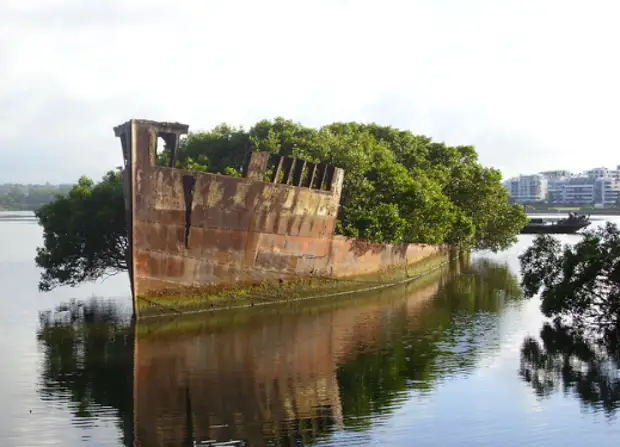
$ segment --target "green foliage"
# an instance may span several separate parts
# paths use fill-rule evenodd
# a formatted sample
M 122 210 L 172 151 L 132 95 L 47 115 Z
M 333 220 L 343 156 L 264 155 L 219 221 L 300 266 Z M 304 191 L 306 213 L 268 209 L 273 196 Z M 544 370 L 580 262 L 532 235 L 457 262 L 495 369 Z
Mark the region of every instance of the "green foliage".
M 616 335 L 620 326 L 620 231 L 616 225 L 608 222 L 605 226 L 584 232 L 583 240 L 573 245 L 562 245 L 559 241 L 548 235 L 539 235 L 532 244 L 520 257 L 523 287 L 527 297 L 536 296 L 540 291 L 542 301 L 541 308 L 544 315 L 555 318 L 557 324 L 567 324 L 581 331 L 594 332 L 608 338 Z
M 175 167 L 203 172 L 224 173 L 226 168 L 233 168 L 240 172 L 251 149 L 250 136 L 242 128 L 236 129 L 224 123 L 207 132 L 191 133 L 182 140 Z M 164 166 L 169 166 L 169 149 L 165 148 L 162 152 L 158 154 L 157 165 Z
M 222 124 L 207 132 L 192 133 L 181 141 L 175 164 L 177 168 L 242 177 L 250 151 L 263 151 L 336 166 L 346 170 L 336 230 L 338 234 L 377 242 L 402 243 L 453 244 L 461 247 L 498 251 L 512 244 L 527 218 L 521 207 L 510 205 L 498 171 L 480 166 L 474 147 L 468 146 L 449 147 L 423 136 L 376 124 L 334 123 L 315 130 L 282 118 L 260 121 L 247 131 Z M 44 289 L 60 284 L 77 284 L 80 280 L 93 279 L 109 269 L 113 272 L 126 265 L 123 249 L 127 244 L 121 235 L 125 226 L 120 184 L 106 185 L 106 181 L 99 185 L 83 185 L 44 209 L 39 218 L 47 235 L 44 249 L 37 256 L 38 264 L 46 270 L 43 281 Z M 169 166 L 170 154 L 169 147 L 158 153 L 157 162 L 158 166 Z M 99 207 L 105 218 L 95 222 L 92 215 Z M 109 194 L 98 194 L 100 189 Z
M 82 282 L 92 280 L 127 269 L 127 239 L 125 207 L 119 171 L 109 171 L 101 182 L 96 184 L 88 177 L 81 177 L 78 183 L 66 195 L 60 196 L 53 202 L 43 206 L 35 213 L 43 230 L 43 247 L 37 248 L 36 264 L 44 270 L 39 285 L 39 290 L 48 291 L 59 285 L 67 285 L 74 286 Z
M 240 176 L 250 151 L 263 151 L 332 165 L 345 169 L 345 176 L 337 232 L 346 236 L 362 238 L 378 242 L 407 243 L 417 242 L 434 244 L 449 243 L 466 247 L 497 251 L 509 247 L 528 220 L 521 207 L 509 205 L 507 191 L 502 187 L 500 171 L 480 166 L 474 147 L 468 146 L 450 147 L 410 132 L 374 124 L 334 123 L 315 130 L 282 118 L 260 121 L 247 131 L 223 124 L 208 132 L 193 133 L 181 142 L 176 167 L 194 170 Z M 159 164 L 166 165 L 168 155 L 165 150 L 159 157 Z

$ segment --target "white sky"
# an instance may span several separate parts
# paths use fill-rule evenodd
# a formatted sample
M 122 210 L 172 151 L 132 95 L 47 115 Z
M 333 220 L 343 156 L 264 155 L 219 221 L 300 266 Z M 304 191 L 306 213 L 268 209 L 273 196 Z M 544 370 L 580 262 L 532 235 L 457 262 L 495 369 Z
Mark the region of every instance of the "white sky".
M 75 181 L 82 173 L 97 178 L 121 162 L 120 144 L 113 136 L 112 127 L 133 117 L 186 122 L 193 129 L 205 129 L 221 122 L 248 126 L 260 119 L 281 115 L 314 127 L 334 121 L 371 121 L 408 129 L 451 144 L 474 144 L 483 163 L 500 168 L 506 176 L 559 168 L 575 170 L 620 164 L 620 147 L 616 129 L 620 121 L 620 69 L 618 60 L 620 1 L 503 0 L 329 0 L 217 0 L 0 0 L 0 181 L 55 182 Z

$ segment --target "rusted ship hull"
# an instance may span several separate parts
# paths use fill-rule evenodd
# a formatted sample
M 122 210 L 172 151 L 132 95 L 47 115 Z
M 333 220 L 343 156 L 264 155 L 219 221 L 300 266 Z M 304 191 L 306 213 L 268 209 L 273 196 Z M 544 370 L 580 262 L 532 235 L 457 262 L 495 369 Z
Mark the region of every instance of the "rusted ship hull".
M 292 298 L 291 293 L 283 284 L 308 280 L 307 286 L 319 289 L 332 280 L 380 275 L 423 261 L 447 257 L 448 248 L 443 246 L 375 244 L 334 235 L 344 175 L 344 170 L 325 165 L 318 165 L 286 157 L 274 157 L 265 152 L 252 152 L 242 178 L 156 166 L 157 138 L 163 138 L 174 162 L 180 136 L 188 132 L 188 125 L 140 120 L 133 120 L 114 128 L 122 143 L 124 160 L 124 189 L 127 210 L 130 264 L 129 270 L 135 312 L 138 317 L 153 313 L 185 312 Z

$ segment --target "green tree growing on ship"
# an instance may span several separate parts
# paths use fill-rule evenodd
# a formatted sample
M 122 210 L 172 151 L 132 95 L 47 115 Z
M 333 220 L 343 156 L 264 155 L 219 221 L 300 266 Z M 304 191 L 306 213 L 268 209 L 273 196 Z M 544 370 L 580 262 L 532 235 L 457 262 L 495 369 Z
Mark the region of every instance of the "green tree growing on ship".
M 315 129 L 281 118 L 260 121 L 248 130 L 223 124 L 209 131 L 192 133 L 182 140 L 177 158 L 177 167 L 194 170 L 240 176 L 249 151 L 267 151 L 274 154 L 296 157 L 307 161 L 330 164 L 346 170 L 336 233 L 346 236 L 384 243 L 449 243 L 465 248 L 498 251 L 512 245 L 527 219 L 521 207 L 509 204 L 507 191 L 502 187 L 500 171 L 480 165 L 473 146 L 450 146 L 410 132 L 376 124 L 334 123 Z M 109 172 L 99 184 L 83 177 L 70 192 L 38 210 L 37 216 L 44 231 L 44 244 L 37 251 L 36 262 L 44 270 L 39 287 L 47 291 L 59 285 L 73 285 L 126 269 L 127 231 L 120 174 L 117 170 Z M 164 151 L 158 155 L 158 164 L 167 165 L 168 154 Z

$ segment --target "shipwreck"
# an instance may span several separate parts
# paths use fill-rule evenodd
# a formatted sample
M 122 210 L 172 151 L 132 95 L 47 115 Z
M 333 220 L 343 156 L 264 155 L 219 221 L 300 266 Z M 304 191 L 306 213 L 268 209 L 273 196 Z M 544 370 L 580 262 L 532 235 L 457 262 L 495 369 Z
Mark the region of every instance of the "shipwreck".
M 181 136 L 188 133 L 189 125 L 135 119 L 115 127 L 115 134 L 121 141 L 124 161 L 123 184 L 128 226 L 130 284 L 136 317 L 165 313 L 182 313 L 261 304 L 294 299 L 341 294 L 405 281 L 446 263 L 449 247 L 418 244 L 389 245 L 351 239 L 334 234 L 345 172 L 337 167 L 261 152 L 250 152 L 242 177 L 190 171 L 174 168 Z M 156 164 L 158 138 L 163 138 L 169 153 L 169 167 L 161 167 Z

